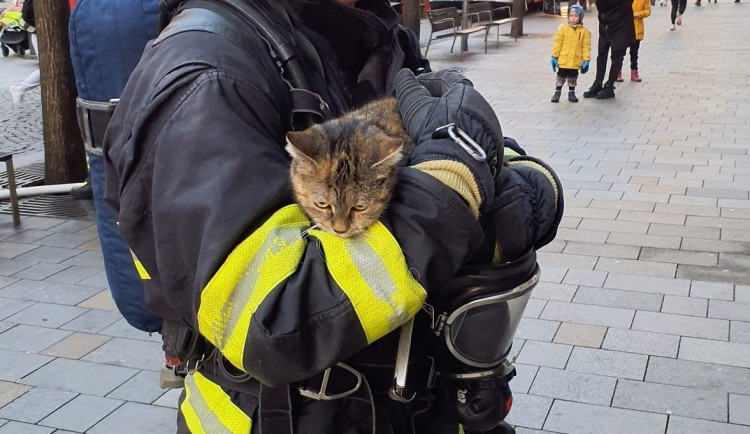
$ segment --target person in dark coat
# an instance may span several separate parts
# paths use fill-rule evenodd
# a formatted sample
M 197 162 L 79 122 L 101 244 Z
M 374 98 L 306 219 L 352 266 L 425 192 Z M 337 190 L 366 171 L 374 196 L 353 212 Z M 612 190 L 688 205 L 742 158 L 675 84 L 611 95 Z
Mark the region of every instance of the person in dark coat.
M 598 12 L 599 27 L 598 54 L 596 60 L 596 77 L 594 83 L 584 94 L 584 98 L 610 99 L 615 97 L 614 84 L 618 74 L 621 69 L 626 49 L 634 43 L 635 31 L 633 17 L 632 0 L 598 0 L 596 4 Z M 606 82 L 604 81 L 607 67 L 607 58 L 611 50 L 612 62 Z

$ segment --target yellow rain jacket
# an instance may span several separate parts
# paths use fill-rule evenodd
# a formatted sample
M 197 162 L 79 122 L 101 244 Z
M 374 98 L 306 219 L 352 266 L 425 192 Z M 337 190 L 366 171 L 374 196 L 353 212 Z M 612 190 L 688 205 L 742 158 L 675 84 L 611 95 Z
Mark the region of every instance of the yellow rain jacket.
M 568 69 L 580 69 L 584 60 L 591 60 L 591 36 L 590 31 L 580 24 L 575 26 L 569 24 L 565 24 L 557 30 L 552 51 L 552 57 L 558 58 L 559 68 Z
M 644 39 L 644 28 L 643 19 L 650 16 L 651 10 L 650 0 L 634 0 L 632 4 L 633 12 L 634 16 L 635 34 L 635 38 L 639 41 Z

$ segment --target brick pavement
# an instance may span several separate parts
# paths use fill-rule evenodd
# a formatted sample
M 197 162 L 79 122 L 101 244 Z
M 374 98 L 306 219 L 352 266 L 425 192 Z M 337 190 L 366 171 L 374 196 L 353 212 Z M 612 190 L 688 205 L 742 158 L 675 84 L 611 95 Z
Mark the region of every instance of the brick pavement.
M 585 433 L 750 434 L 750 228 L 749 86 L 743 28 L 750 14 L 745 4 L 720 3 L 688 8 L 683 28 L 669 33 L 667 9 L 657 7 L 646 23 L 647 38 L 641 49 L 643 83 L 621 83 L 616 100 L 549 103 L 555 80 L 547 59 L 557 19 L 534 17 L 524 25 L 532 37 L 490 45 L 490 53 L 483 55 L 479 39 L 471 38 L 471 52 L 460 65 L 444 41 L 429 52 L 435 66 L 461 66 L 499 113 L 505 134 L 517 138 L 529 151 L 548 160 L 564 180 L 567 208 L 558 238 L 540 254 L 544 280 L 534 291 L 514 343 L 519 375 L 512 383 L 516 402 L 509 417 L 520 433 Z M 106 287 L 95 229 L 87 222 L 25 216 L 21 230 L 13 230 L 8 215 L 0 215 L 0 433 L 90 432 L 95 433 L 173 432 L 177 394 L 157 389 L 158 339 L 131 329 L 114 309 Z M 579 96 L 594 78 L 591 72 L 580 79 Z M 585 18 L 589 29 L 597 26 L 592 13 Z

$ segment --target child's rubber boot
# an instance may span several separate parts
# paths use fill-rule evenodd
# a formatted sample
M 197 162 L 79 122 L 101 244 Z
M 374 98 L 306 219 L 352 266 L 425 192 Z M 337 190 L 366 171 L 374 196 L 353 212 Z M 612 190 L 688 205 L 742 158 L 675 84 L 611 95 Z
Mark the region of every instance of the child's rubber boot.
M 631 81 L 634 82 L 641 82 L 642 80 L 639 76 L 638 70 L 631 70 Z
M 622 82 L 624 81 L 622 77 L 622 71 L 619 71 L 618 73 L 615 81 L 618 82 Z
M 610 99 L 615 98 L 614 86 L 610 84 L 605 84 L 599 92 L 597 93 L 596 98 L 599 99 Z
M 575 94 L 575 92 L 574 90 L 570 90 L 568 96 L 568 101 L 573 103 L 577 103 L 579 101 Z
M 561 91 L 560 90 L 556 90 L 551 99 L 551 102 L 554 103 L 558 103 L 560 99 L 561 95 Z
M 595 98 L 600 90 L 602 89 L 602 83 L 598 81 L 595 81 L 590 88 L 586 91 L 583 93 L 584 98 Z

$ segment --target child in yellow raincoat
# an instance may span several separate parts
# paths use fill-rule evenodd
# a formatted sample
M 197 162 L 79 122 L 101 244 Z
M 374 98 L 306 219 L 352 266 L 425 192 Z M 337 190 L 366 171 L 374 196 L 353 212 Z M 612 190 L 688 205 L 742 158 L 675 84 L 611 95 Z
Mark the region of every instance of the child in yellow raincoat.
M 635 34 L 635 42 L 629 47 L 631 68 L 631 81 L 636 82 L 640 82 L 643 80 L 639 77 L 638 66 L 638 59 L 640 44 L 644 37 L 644 18 L 649 17 L 651 13 L 651 9 L 650 0 L 634 0 L 632 6 L 634 18 Z M 623 81 L 622 74 L 620 71 L 616 80 L 616 81 L 621 82 Z
M 583 26 L 584 9 L 577 4 L 570 7 L 568 11 L 568 22 L 559 28 L 555 37 L 552 52 L 551 64 L 553 71 L 557 71 L 556 89 L 551 101 L 555 103 L 559 102 L 563 85 L 567 81 L 569 89 L 568 101 L 573 102 L 578 102 L 575 91 L 579 69 L 584 75 L 588 70 L 591 57 L 591 32 Z

